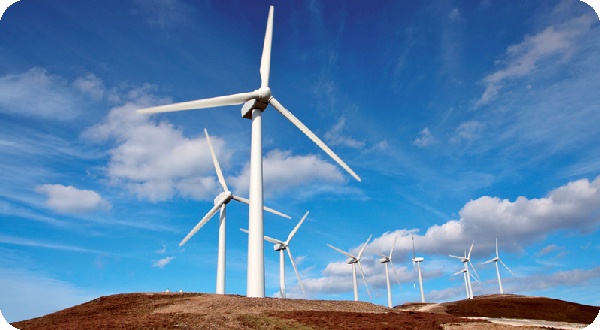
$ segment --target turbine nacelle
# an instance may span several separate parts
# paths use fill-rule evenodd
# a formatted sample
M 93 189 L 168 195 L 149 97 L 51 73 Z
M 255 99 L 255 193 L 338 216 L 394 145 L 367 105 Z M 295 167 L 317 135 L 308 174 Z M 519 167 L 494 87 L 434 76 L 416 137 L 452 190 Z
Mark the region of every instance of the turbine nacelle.
M 420 262 L 424 261 L 424 258 L 422 257 L 416 257 L 412 259 L 414 263 L 415 262 Z
M 232 199 L 233 199 L 233 195 L 232 192 L 228 191 L 224 191 L 215 197 L 214 201 L 214 205 L 226 204 L 227 203 Z
M 383 257 L 379 259 L 379 262 L 382 263 L 388 263 L 392 260 L 391 259 L 387 257 Z
M 346 263 L 349 264 L 353 264 L 358 263 L 359 260 L 355 258 L 348 258 L 347 260 L 346 258 Z
M 287 249 L 287 245 L 280 243 L 279 244 L 275 244 L 273 247 L 274 251 L 280 251 L 285 250 Z
M 256 98 L 253 98 L 245 102 L 241 110 L 241 114 L 243 118 L 252 119 L 252 110 L 257 109 L 264 111 L 269 103 L 272 96 L 270 88 L 265 86 L 258 89 L 254 91 Z

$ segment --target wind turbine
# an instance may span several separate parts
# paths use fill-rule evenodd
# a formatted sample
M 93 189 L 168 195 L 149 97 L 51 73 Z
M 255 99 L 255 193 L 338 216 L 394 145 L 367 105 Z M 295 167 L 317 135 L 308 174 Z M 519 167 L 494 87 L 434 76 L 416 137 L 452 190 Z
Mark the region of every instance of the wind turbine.
M 466 293 L 467 299 L 471 299 L 471 293 L 469 285 L 467 280 L 467 276 L 471 276 L 474 279 L 479 282 L 480 281 L 471 274 L 467 275 L 467 271 L 464 269 L 463 269 L 451 275 L 453 276 L 458 275 L 462 273 L 464 278 Z
M 473 277 L 478 281 L 479 281 L 479 277 L 474 267 L 470 261 L 470 257 L 474 244 L 474 240 L 473 242 L 468 253 L 465 251 L 464 257 L 449 255 L 450 257 L 458 259 L 463 263 L 464 267 L 464 272 L 466 272 L 466 279 L 468 287 L 468 299 L 473 299 L 473 292 L 470 278 L 471 276 L 469 271 L 468 264 L 470 264 L 474 272 L 477 277 Z
M 393 307 L 392 303 L 391 288 L 389 276 L 389 269 L 388 264 L 390 264 L 391 265 L 395 275 L 395 276 L 399 286 L 400 284 L 395 267 L 393 266 L 392 257 L 393 252 L 397 238 L 396 238 L 388 256 L 386 256 L 382 254 L 376 254 L 381 257 L 380 262 L 384 264 L 385 266 L 386 275 L 386 279 L 388 295 L 388 307 L 391 308 Z
M 306 218 L 309 213 L 308 210 L 298 223 L 290 233 L 286 241 L 285 242 L 268 236 L 264 236 L 265 240 L 274 244 L 274 250 L 280 252 L 280 294 L 282 298 L 286 298 L 285 281 L 285 262 L 284 251 L 287 251 L 290 261 L 293 267 L 304 296 L 305 296 L 305 292 L 303 287 L 301 281 L 295 262 L 290 250 L 289 245 L 290 242 Z M 240 229 L 240 230 L 248 234 L 248 230 Z
M 364 251 L 368 243 L 372 236 L 371 234 L 360 250 L 357 256 L 353 256 L 353 255 L 331 245 L 326 244 L 331 248 L 348 257 L 346 263 L 352 265 L 353 283 L 354 295 L 354 300 L 358 302 L 358 288 L 356 274 L 356 264 L 358 264 L 367 292 L 370 298 L 371 298 L 370 294 L 363 270 L 360 262 L 362 254 Z
M 215 197 L 213 207 L 179 244 L 179 246 L 183 246 L 194 234 L 216 214 L 217 210 L 220 210 L 219 237 L 219 241 L 217 265 L 216 294 L 225 294 L 225 269 L 226 257 L 225 253 L 226 245 L 226 206 L 232 199 L 242 203 L 249 204 L 248 199 L 233 195 L 227 186 L 218 161 L 206 129 L 204 131 L 218 179 L 223 189 L 221 193 Z M 288 215 L 267 207 L 263 207 L 267 211 L 291 219 Z
M 498 241 L 496 237 L 496 257 L 483 263 L 484 264 L 491 263 L 489 262 L 494 262 L 495 264 L 497 275 L 500 290 L 500 294 L 504 294 L 500 276 L 498 264 L 498 260 L 514 277 L 514 273 L 500 260 L 498 250 Z
M 264 250 L 263 237 L 264 233 L 263 212 L 263 179 L 262 156 L 262 113 L 269 103 L 294 125 L 306 135 L 343 168 L 357 180 L 361 181 L 359 176 L 343 161 L 320 139 L 272 96 L 269 86 L 270 61 L 273 27 L 273 6 L 270 6 L 260 65 L 261 87 L 255 91 L 211 98 L 159 106 L 138 110 L 141 113 L 156 113 L 208 108 L 222 106 L 243 104 L 241 116 L 252 120 L 250 172 L 250 196 L 248 257 L 247 288 L 247 297 L 264 297 Z
M 412 257 L 413 265 L 413 277 L 414 279 L 415 268 L 415 264 L 416 264 L 418 271 L 418 275 L 420 287 L 421 301 L 423 303 L 425 303 L 425 298 L 424 294 L 422 276 L 421 272 L 420 263 L 425 260 L 424 259 L 423 257 L 416 257 L 415 254 L 414 236 L 412 236 L 413 250 L 413 259 Z

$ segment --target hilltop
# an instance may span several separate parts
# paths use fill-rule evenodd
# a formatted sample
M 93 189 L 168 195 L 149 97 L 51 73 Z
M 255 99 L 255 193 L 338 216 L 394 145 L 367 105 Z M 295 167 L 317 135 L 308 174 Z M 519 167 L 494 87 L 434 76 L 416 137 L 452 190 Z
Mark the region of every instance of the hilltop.
M 101 297 L 86 303 L 33 319 L 12 323 L 21 330 L 62 329 L 256 329 L 475 329 L 505 329 L 514 327 L 489 323 L 480 319 L 468 319 L 464 316 L 526 318 L 559 322 L 590 324 L 595 318 L 600 308 L 545 298 L 504 295 L 485 296 L 470 300 L 439 304 L 406 304 L 392 309 L 366 302 L 261 298 L 251 298 L 233 295 L 182 293 L 132 293 Z M 542 329 L 535 327 L 526 327 L 521 329 Z

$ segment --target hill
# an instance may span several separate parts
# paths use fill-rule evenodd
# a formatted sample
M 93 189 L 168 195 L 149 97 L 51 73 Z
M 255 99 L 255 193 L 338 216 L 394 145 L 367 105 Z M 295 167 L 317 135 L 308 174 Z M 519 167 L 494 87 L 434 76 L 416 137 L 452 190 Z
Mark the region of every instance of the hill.
M 505 329 L 506 326 L 493 325 L 483 320 L 466 319 L 460 316 L 501 315 L 496 310 L 511 310 L 510 301 L 515 300 L 514 310 L 524 310 L 522 299 L 533 299 L 528 302 L 533 310 L 548 311 L 530 303 L 537 302 L 543 304 L 548 301 L 519 296 L 479 297 L 471 301 L 461 301 L 453 303 L 421 305 L 419 308 L 427 307 L 436 313 L 412 310 L 416 305 L 391 309 L 365 302 L 261 298 L 251 298 L 233 295 L 198 294 L 188 293 L 132 293 L 101 297 L 83 304 L 40 317 L 11 324 L 21 330 L 54 329 L 221 329 L 425 329 L 446 329 L 450 324 L 460 328 L 481 329 Z M 549 306 L 561 311 L 582 310 L 587 317 L 584 323 L 590 324 L 597 315 L 599 308 L 552 300 Z M 557 310 L 557 315 L 561 315 L 570 322 L 579 319 L 568 313 L 559 314 Z M 519 318 L 519 313 L 513 313 L 514 317 Z M 533 326 L 526 329 L 540 329 Z

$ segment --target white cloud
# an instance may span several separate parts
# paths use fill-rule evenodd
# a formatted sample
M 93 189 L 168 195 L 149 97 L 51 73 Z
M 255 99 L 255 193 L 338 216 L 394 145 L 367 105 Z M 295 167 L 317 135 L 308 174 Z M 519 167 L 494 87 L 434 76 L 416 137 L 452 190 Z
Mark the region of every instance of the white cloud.
M 117 145 L 109 151 L 110 157 L 107 174 L 113 184 L 122 185 L 140 198 L 156 201 L 166 200 L 176 195 L 201 200 L 212 199 L 219 190 L 208 146 L 203 134 L 195 138 L 186 138 L 182 132 L 167 121 L 156 123 L 147 115 L 137 114 L 136 110 L 153 104 L 165 102 L 151 96 L 149 92 L 150 85 L 140 89 L 131 91 L 128 96 L 132 101 L 112 109 L 103 122 L 87 130 L 83 135 L 87 139 L 99 142 L 110 140 L 116 141 Z M 229 160 L 229 154 L 224 151 L 225 142 L 214 135 L 211 140 L 222 168 L 226 166 Z
M 290 151 L 281 151 L 276 149 L 269 152 L 263 159 L 263 171 L 264 193 L 266 197 L 278 193 L 285 192 L 298 187 L 306 185 L 335 185 L 344 182 L 344 178 L 336 166 L 323 160 L 319 157 L 314 155 L 298 156 L 292 155 Z M 249 188 L 249 164 L 246 164 L 240 176 L 228 180 L 235 187 L 236 191 L 247 193 Z M 314 187 L 312 191 L 318 191 L 319 187 Z
M 450 138 L 450 142 L 455 143 L 459 143 L 462 141 L 471 141 L 477 139 L 480 135 L 483 130 L 484 126 L 481 122 L 475 121 L 468 121 L 460 124 L 457 128 L 454 136 Z
M 42 184 L 35 188 L 36 192 L 43 193 L 47 195 L 46 205 L 55 211 L 63 213 L 85 213 L 100 209 L 110 209 L 111 207 L 110 203 L 104 200 L 99 194 L 92 190 L 81 190 L 71 186 L 66 186 L 59 184 Z
M 22 74 L 13 74 L 0 77 L 0 112 L 7 113 L 12 115 L 28 117 L 37 117 L 45 119 L 58 120 L 70 120 L 78 116 L 80 110 L 76 104 L 77 96 L 66 81 L 60 77 L 49 74 L 45 69 L 37 68 L 33 68 Z
M 163 269 L 161 268 L 163 268 L 171 262 L 175 257 L 171 257 L 166 257 L 155 262 L 154 262 L 152 266 L 155 267 Z
M 478 108 L 488 103 L 497 96 L 504 84 L 514 79 L 526 76 L 536 70 L 541 62 L 553 57 L 558 57 L 562 60 L 569 58 L 574 50 L 574 39 L 589 30 L 593 21 L 591 16 L 583 16 L 561 24 L 549 26 L 542 31 L 535 35 L 527 35 L 521 43 L 509 46 L 505 54 L 505 60 L 499 61 L 501 68 L 482 79 L 485 86 L 485 90 L 482 95 L 475 103 L 475 108 Z
M 87 73 L 84 77 L 79 77 L 73 82 L 73 86 L 80 91 L 91 96 L 95 100 L 100 100 L 104 96 L 105 90 L 102 80 L 91 73 Z
M 346 122 L 345 116 L 341 116 L 338 121 L 329 131 L 325 133 L 325 139 L 328 145 L 333 146 L 339 145 L 357 149 L 361 149 L 365 147 L 365 142 L 357 140 L 351 137 L 342 135 L 342 132 Z
M 420 136 L 416 138 L 413 142 L 413 144 L 419 147 L 424 147 L 428 146 L 437 142 L 437 140 L 431 133 L 428 127 L 427 127 L 420 131 Z

